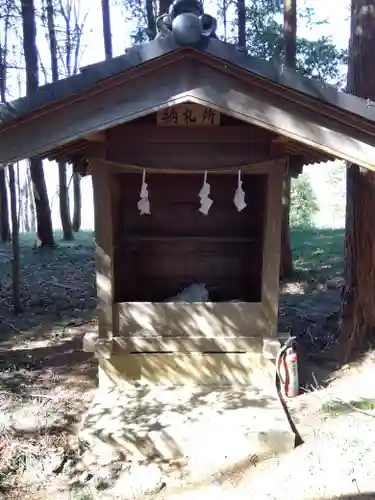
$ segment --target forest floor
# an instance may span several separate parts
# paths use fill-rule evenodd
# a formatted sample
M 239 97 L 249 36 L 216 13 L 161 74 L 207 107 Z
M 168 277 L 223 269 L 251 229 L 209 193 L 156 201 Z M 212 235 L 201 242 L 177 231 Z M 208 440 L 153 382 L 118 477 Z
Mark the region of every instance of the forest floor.
M 78 426 L 96 391 L 96 367 L 92 355 L 80 351 L 83 333 L 95 327 L 95 288 L 92 232 L 79 234 L 73 244 L 62 243 L 56 235 L 57 248 L 33 250 L 33 240 L 27 236 L 21 237 L 21 273 L 23 312 L 15 317 L 12 312 L 11 273 L 11 245 L 0 245 L 0 498 L 88 500 L 92 498 L 87 491 L 77 489 L 62 470 L 80 473 L 76 458 L 79 452 L 75 437 Z M 375 369 L 375 364 L 369 355 L 360 365 L 340 372 L 328 389 L 323 389 L 317 377 L 313 382 L 315 391 L 302 396 L 292 403 L 291 408 L 304 432 L 315 437 L 312 444 L 299 447 L 282 460 L 261 464 L 251 471 L 244 472 L 231 483 L 228 499 L 240 495 L 259 499 L 298 498 L 375 498 L 375 493 L 370 496 L 339 497 L 338 484 L 346 488 L 345 493 L 375 489 L 375 479 L 370 454 L 375 438 L 372 417 L 353 409 L 346 403 L 361 400 L 360 406 L 372 409 L 371 384 L 363 383 Z M 283 284 L 280 308 L 280 330 L 297 335 L 301 344 L 317 352 L 334 341 L 337 313 L 339 309 L 343 267 L 343 231 L 312 231 L 293 232 L 292 244 L 297 277 L 294 281 Z M 321 476 L 325 471 L 319 487 L 312 485 L 299 490 L 297 486 L 300 482 L 310 484 L 307 475 L 317 473 Z M 200 491 L 197 497 L 219 496 L 218 491 Z M 327 438 L 332 442 L 332 456 L 328 455 Z M 357 475 L 358 464 L 364 467 L 365 475 Z M 372 482 L 368 488 L 366 476 L 371 476 Z M 337 459 L 343 463 L 343 467 L 336 467 Z M 276 481 L 266 480 L 269 473 Z M 371 462 L 371 473 L 366 463 Z M 337 474 L 333 476 L 332 463 Z M 324 492 L 332 496 L 321 496 Z M 341 473 L 345 479 L 340 481 Z

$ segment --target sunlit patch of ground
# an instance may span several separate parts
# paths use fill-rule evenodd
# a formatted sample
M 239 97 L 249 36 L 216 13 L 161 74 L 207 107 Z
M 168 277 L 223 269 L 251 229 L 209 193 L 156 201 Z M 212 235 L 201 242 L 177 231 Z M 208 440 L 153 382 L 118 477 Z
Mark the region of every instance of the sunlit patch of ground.
M 77 441 L 75 437 L 78 426 L 94 395 L 96 386 L 96 365 L 92 357 L 81 351 L 82 336 L 87 329 L 95 327 L 95 323 L 88 322 L 80 326 L 72 327 L 69 330 L 55 326 L 49 330 L 45 328 L 32 336 L 25 334 L 5 344 L 8 348 L 2 350 L 0 344 L 0 498 L 18 499 L 70 498 L 69 480 L 78 456 Z

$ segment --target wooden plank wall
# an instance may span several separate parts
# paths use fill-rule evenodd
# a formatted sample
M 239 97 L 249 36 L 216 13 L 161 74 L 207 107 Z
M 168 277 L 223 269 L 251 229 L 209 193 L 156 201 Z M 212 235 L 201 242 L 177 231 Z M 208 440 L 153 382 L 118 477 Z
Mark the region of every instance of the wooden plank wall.
M 212 290 L 212 300 L 219 301 L 238 299 L 253 302 L 261 301 L 261 293 L 263 240 L 267 183 L 267 175 L 255 175 L 243 176 L 243 185 L 248 205 L 242 212 L 238 212 L 233 202 L 234 193 L 237 186 L 237 174 L 213 174 L 208 177 L 214 202 L 207 217 L 198 211 L 200 205 L 198 196 L 203 180 L 203 174 L 147 174 L 152 216 L 140 216 L 137 207 L 141 184 L 141 173 L 118 174 L 114 181 L 119 193 L 119 225 L 115 239 L 114 276 L 115 302 L 136 301 L 163 301 L 174 295 L 183 287 L 193 282 L 207 283 Z
M 267 131 L 224 115 L 220 116 L 220 126 L 156 126 L 156 114 L 152 114 L 128 124 L 122 125 L 106 131 L 106 159 L 111 162 L 119 164 L 131 164 L 150 169 L 201 170 L 205 170 L 245 166 L 285 156 L 285 145 L 273 142 L 277 136 Z

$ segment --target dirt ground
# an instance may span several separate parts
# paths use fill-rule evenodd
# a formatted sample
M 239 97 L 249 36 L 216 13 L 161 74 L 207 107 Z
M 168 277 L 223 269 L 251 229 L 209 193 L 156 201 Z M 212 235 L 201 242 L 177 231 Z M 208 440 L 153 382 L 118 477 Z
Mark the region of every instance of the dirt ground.
M 96 384 L 97 373 L 95 359 L 81 350 L 83 334 L 90 328 L 95 328 L 95 295 L 92 235 L 83 233 L 72 245 L 59 242 L 58 249 L 33 250 L 33 239 L 26 236 L 21 239 L 21 289 L 23 312 L 16 316 L 12 313 L 11 278 L 11 250 L 9 245 L 0 246 L 0 456 L 0 498 L 53 498 L 46 493 L 49 488 L 46 478 L 51 474 L 54 491 L 56 487 L 56 479 L 51 471 L 69 456 L 76 453 L 73 436 L 84 412 L 91 402 Z
M 77 427 L 94 394 L 96 385 L 96 366 L 93 357 L 80 350 L 82 337 L 87 330 L 95 328 L 95 289 L 92 234 L 82 233 L 73 244 L 61 244 L 54 250 L 34 250 L 30 238 L 22 238 L 21 269 L 23 312 L 15 317 L 11 309 L 11 251 L 8 245 L 0 246 L 0 498 L 66 499 L 79 500 L 93 498 L 84 490 L 75 490 L 74 479 L 80 473 L 77 458 L 79 452 L 74 438 Z M 312 232 L 293 235 L 293 248 L 298 278 L 293 282 L 283 284 L 280 308 L 280 330 L 295 334 L 306 351 L 317 352 L 331 344 L 335 338 L 335 320 L 340 303 L 343 236 L 342 232 Z M 322 389 L 317 397 L 309 395 L 299 398 L 292 409 L 306 435 L 311 436 L 336 413 L 336 400 Z M 235 480 L 236 495 L 244 494 L 249 498 L 248 482 L 260 485 L 252 475 L 263 478 L 269 464 L 261 464 Z M 354 411 L 341 413 L 335 425 L 342 418 L 346 419 L 341 426 L 349 425 L 366 427 L 374 424 L 372 417 Z M 253 498 L 346 498 L 342 496 L 322 496 L 320 489 L 304 497 L 279 487 L 284 496 L 275 496 L 275 491 L 253 496 Z M 302 458 L 298 448 L 290 466 Z M 229 485 L 229 499 L 235 496 Z M 317 450 L 309 450 L 312 455 L 319 456 Z M 375 492 L 373 497 L 359 496 L 347 498 L 375 498 Z M 364 488 L 347 493 L 364 492 Z M 348 419 L 349 413 L 354 420 L 354 425 Z M 321 383 L 315 378 L 315 389 Z M 280 475 L 287 474 L 281 467 Z

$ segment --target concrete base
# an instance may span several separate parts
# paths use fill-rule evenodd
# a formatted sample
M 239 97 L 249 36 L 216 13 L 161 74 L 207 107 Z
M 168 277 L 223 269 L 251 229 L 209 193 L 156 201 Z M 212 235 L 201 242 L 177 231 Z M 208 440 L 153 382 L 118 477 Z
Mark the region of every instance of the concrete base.
M 105 388 L 135 381 L 141 381 L 147 383 L 169 383 L 175 385 L 197 384 L 199 385 L 226 384 L 261 387 L 265 390 L 273 390 L 275 375 L 275 364 L 271 359 L 267 359 L 262 353 L 222 353 L 158 353 L 114 355 L 107 359 L 99 359 L 99 387 Z
M 111 457 L 116 455 L 127 461 L 151 461 L 156 464 L 175 464 L 192 478 L 200 478 L 226 472 L 234 468 L 239 464 L 256 462 L 265 458 L 289 451 L 294 448 L 294 436 L 290 429 L 283 411 L 276 396 L 268 396 L 256 390 L 236 389 L 232 387 L 195 386 L 181 387 L 130 385 L 126 388 L 115 387 L 106 391 L 99 391 L 86 417 L 79 435 L 81 443 L 102 461 L 106 454 Z

